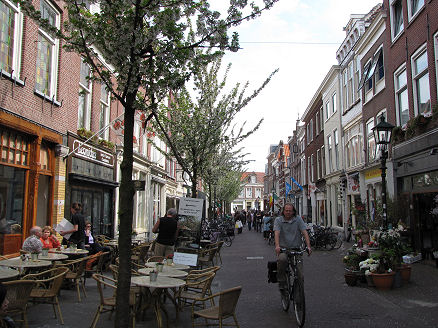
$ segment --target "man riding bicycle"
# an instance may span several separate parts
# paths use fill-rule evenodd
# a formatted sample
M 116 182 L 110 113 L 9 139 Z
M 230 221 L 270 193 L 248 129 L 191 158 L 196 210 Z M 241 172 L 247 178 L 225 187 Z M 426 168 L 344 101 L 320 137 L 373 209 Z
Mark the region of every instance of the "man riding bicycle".
M 288 203 L 283 207 L 282 215 L 276 218 L 274 223 L 275 241 L 275 250 L 278 258 L 277 263 L 277 278 L 280 290 L 284 290 L 286 286 L 286 271 L 288 263 L 288 258 L 286 254 L 281 252 L 281 248 L 296 249 L 300 249 L 302 244 L 302 236 L 304 236 L 307 247 L 308 256 L 312 253 L 309 236 L 306 229 L 306 225 L 300 216 L 296 215 L 296 210 L 292 204 Z M 297 267 L 300 280 L 303 281 L 303 267 L 302 261 L 298 261 Z

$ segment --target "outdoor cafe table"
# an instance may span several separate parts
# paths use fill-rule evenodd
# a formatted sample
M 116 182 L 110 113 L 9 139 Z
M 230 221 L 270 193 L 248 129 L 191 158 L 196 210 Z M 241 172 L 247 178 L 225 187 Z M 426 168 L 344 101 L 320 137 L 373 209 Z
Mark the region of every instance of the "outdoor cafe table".
M 0 267 L 0 281 L 6 281 L 15 278 L 20 275 L 19 271 L 8 267 Z
M 181 278 L 185 278 L 188 274 L 187 272 L 175 269 L 169 266 L 165 265 L 163 266 L 163 270 L 162 272 L 158 272 L 158 277 L 162 277 Z M 155 270 L 156 269 L 148 267 L 146 268 L 142 268 L 138 270 L 139 273 L 145 275 L 149 275 L 151 271 Z
M 50 253 L 46 256 L 45 256 L 40 253 L 38 256 L 38 259 L 41 260 L 54 261 L 58 261 L 68 259 L 68 255 L 63 254 L 59 253 Z
M 22 273 L 24 269 L 32 269 L 51 266 L 52 262 L 51 261 L 41 260 L 27 260 L 23 261 L 20 257 L 15 257 L 17 258 L 13 258 L 5 260 L 0 261 L 0 266 L 4 266 L 11 267 L 18 269 L 19 272 Z
M 172 263 L 172 265 L 168 266 L 174 269 L 181 270 L 186 270 L 190 269 L 190 266 L 182 264 Z M 146 265 L 144 266 L 152 268 L 156 268 L 156 264 L 160 262 L 148 262 L 144 264 Z M 165 264 L 164 266 L 166 266 Z
M 168 288 L 177 288 L 181 287 L 185 285 L 185 281 L 180 279 L 173 278 L 161 276 L 162 277 L 158 276 L 156 281 L 151 282 L 149 276 L 136 276 L 131 278 L 131 283 L 141 287 L 145 287 L 146 291 L 150 294 L 157 320 L 157 324 L 159 328 L 163 327 L 161 312 L 162 310 L 166 317 L 168 323 L 168 315 L 166 310 L 163 305 L 161 296 L 163 292 L 166 292 Z M 174 298 L 168 293 L 166 293 L 172 301 L 174 303 L 176 311 L 178 311 L 178 307 Z M 150 304 L 143 304 L 142 311 Z M 151 293 L 150 289 L 154 289 Z
M 62 248 L 61 250 L 53 249 L 50 250 L 49 253 L 61 254 L 70 255 L 85 255 L 89 253 L 89 251 L 84 249 L 79 249 L 65 248 L 67 249 Z

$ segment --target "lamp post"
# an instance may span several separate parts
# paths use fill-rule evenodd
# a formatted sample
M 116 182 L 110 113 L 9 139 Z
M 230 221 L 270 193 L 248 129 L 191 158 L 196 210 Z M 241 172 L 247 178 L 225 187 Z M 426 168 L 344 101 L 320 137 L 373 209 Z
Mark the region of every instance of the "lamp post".
M 392 131 L 394 127 L 393 125 L 385 121 L 383 114 L 381 120 L 372 130 L 376 141 L 376 144 L 381 146 L 381 167 L 382 189 L 382 197 L 383 219 L 383 229 L 386 230 L 387 228 L 387 208 L 386 185 L 386 161 L 388 157 L 388 152 L 387 147 L 390 143 Z

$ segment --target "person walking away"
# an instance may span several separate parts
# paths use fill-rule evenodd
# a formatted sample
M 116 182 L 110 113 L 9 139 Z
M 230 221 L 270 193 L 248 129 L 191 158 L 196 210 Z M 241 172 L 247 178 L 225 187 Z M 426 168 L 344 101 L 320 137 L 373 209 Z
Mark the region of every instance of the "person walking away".
M 41 253 L 43 245 L 40 239 L 42 235 L 42 231 L 41 227 L 37 226 L 33 226 L 30 230 L 30 236 L 24 240 L 22 247 L 23 250 L 30 253 Z
M 170 208 L 167 212 L 166 216 L 158 219 L 154 226 L 152 230 L 153 233 L 158 233 L 156 240 L 154 251 L 154 256 L 166 256 L 174 253 L 174 247 L 175 243 L 178 233 L 178 229 L 177 212 L 175 208 Z
M 253 217 L 251 212 L 249 211 L 246 216 L 247 226 L 248 224 L 248 230 L 251 231 L 252 223 L 253 225 Z
M 71 217 L 71 222 L 73 226 L 73 229 L 68 231 L 60 231 L 60 235 L 64 236 L 65 235 L 71 233 L 71 235 L 68 241 L 77 245 L 77 248 L 81 249 L 85 249 L 85 217 L 81 214 L 82 210 L 82 205 L 76 202 L 72 204 L 71 211 L 72 216 Z
M 288 263 L 288 259 L 286 253 L 281 253 L 281 248 L 295 249 L 297 250 L 301 249 L 302 241 L 302 236 L 304 237 L 307 248 L 308 256 L 312 253 L 309 236 L 306 229 L 306 225 L 300 216 L 296 214 L 296 210 L 292 204 L 288 203 L 283 207 L 282 215 L 277 217 L 274 222 L 275 244 L 275 251 L 277 255 L 277 279 L 279 283 L 280 292 L 286 288 L 286 270 Z M 298 265 L 297 269 L 300 281 L 304 281 L 302 259 L 298 259 Z

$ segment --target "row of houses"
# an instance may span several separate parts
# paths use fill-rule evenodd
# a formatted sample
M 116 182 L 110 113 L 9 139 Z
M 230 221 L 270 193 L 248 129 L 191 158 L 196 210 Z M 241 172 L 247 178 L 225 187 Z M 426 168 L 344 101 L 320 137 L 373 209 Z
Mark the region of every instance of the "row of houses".
M 271 146 L 267 160 L 264 194 L 265 201 L 273 195 L 278 196 L 273 209 L 277 210 L 286 202 L 293 202 L 301 215 L 310 222 L 345 229 L 349 227 L 372 226 L 381 211 L 382 180 L 381 173 L 380 151 L 373 134 L 373 129 L 383 118 L 394 126 L 387 167 L 388 221 L 394 225 L 401 223 L 408 228 L 409 235 L 416 249 L 430 250 L 438 248 L 438 204 L 438 118 L 437 95 L 438 45 L 438 5 L 437 1 L 385 0 L 365 15 L 352 15 L 345 28 L 346 36 L 336 53 L 337 65 L 332 66 L 319 86 L 315 86 L 316 92 L 287 140 Z
M 18 252 L 32 225 L 51 226 L 70 216 L 70 206 L 74 201 L 82 204 L 85 217 L 92 223 L 95 234 L 104 234 L 112 237 L 117 234 L 118 188 L 120 181 L 120 167 L 123 151 L 123 108 L 120 103 L 112 98 L 105 86 L 88 78 L 92 72 L 79 55 L 64 50 L 62 41 L 55 38 L 24 15 L 20 7 L 14 0 L 0 0 L 0 182 L 0 255 Z M 151 145 L 151 140 L 162 149 L 166 149 L 164 143 L 155 136 L 144 132 L 142 128 L 143 115 L 139 113 L 136 119 L 134 133 L 134 148 L 133 179 L 141 181 L 140 186 L 134 197 L 134 218 L 133 229 L 139 234 L 149 234 L 156 219 L 164 214 L 167 208 L 176 206 L 178 198 L 186 195 L 191 187 L 185 183 L 182 172 L 174 159 L 163 154 Z M 43 18 L 47 18 L 51 24 L 59 28 L 67 18 L 63 1 L 39 0 L 39 4 Z M 98 135 L 83 146 L 83 141 L 99 131 Z M 95 5 L 85 2 L 92 12 Z

